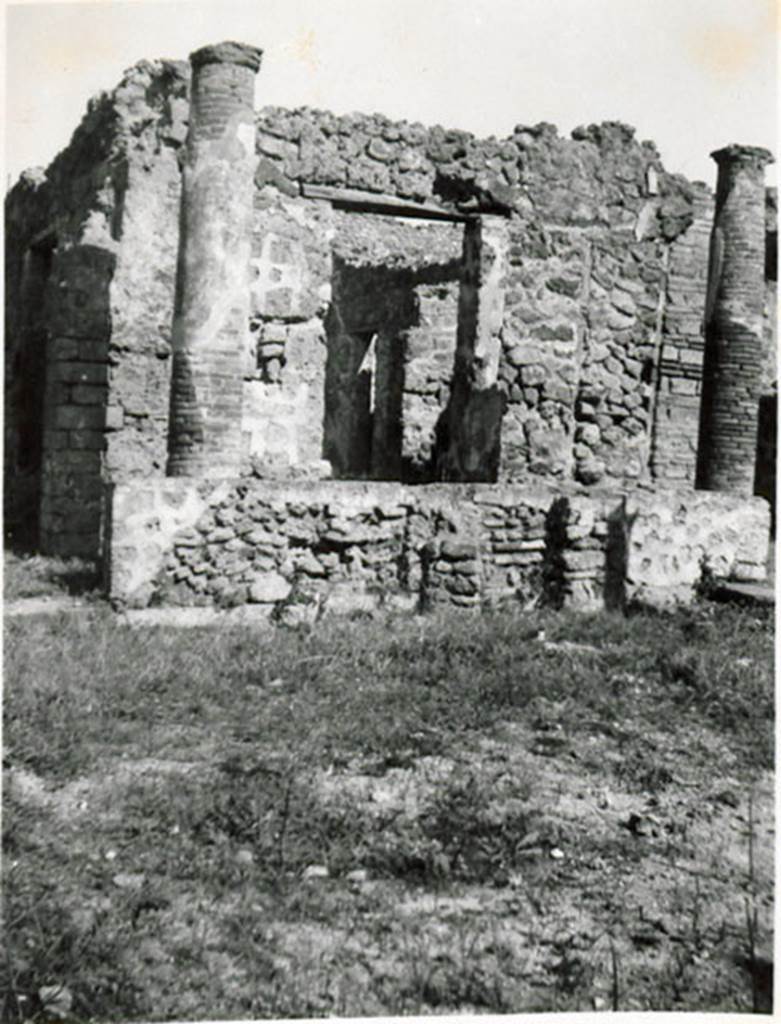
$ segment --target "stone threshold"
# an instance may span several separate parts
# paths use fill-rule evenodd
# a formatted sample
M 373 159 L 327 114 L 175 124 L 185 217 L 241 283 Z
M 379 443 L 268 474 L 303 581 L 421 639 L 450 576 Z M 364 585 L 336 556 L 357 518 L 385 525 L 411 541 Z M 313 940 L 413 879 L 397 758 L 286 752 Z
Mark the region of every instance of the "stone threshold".
M 732 602 L 750 605 L 775 605 L 775 589 L 773 585 L 766 583 L 754 583 L 726 582 L 719 585 L 712 595 L 712 599 L 721 603 Z

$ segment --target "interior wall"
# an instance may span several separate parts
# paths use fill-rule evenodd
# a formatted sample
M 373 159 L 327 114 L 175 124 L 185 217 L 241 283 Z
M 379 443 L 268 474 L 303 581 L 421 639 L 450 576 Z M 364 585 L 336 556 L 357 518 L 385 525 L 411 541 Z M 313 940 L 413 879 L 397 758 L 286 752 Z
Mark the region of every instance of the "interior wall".
M 454 260 L 421 268 L 356 265 L 337 257 L 334 264 L 333 299 L 327 322 L 328 346 L 325 389 L 324 455 L 331 463 L 335 477 L 420 482 L 434 479 L 438 458 L 437 444 L 441 418 L 449 400 L 456 344 L 459 262 Z

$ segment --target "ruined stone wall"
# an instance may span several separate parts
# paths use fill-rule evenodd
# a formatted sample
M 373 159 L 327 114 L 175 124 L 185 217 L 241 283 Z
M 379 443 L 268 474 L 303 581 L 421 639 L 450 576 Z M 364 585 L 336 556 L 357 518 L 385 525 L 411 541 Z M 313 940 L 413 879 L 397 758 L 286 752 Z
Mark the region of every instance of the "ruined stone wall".
M 450 424 L 468 407 L 452 397 L 464 265 L 464 217 L 479 213 L 503 219 L 507 227 L 507 258 L 495 393 L 472 405 L 474 432 L 490 438 L 491 417 L 501 418 L 494 476 L 529 486 L 575 480 L 590 488 L 613 488 L 648 478 L 671 484 L 693 483 L 708 237 L 713 205 L 707 191 L 666 172 L 652 143 L 637 143 L 630 128 L 610 122 L 560 137 L 551 125 L 519 126 L 505 139 L 478 140 L 467 133 L 367 116 L 265 108 L 258 113 L 249 326 L 241 387 L 244 463 L 259 477 L 317 477 L 334 474 L 423 483 L 442 477 Z M 70 145 L 43 176 L 23 178 L 7 200 L 9 321 L 6 389 L 16 412 L 6 419 L 6 460 L 17 483 L 22 408 L 46 407 L 40 441 L 28 424 L 21 432 L 42 450 L 30 487 L 42 493 L 41 538 L 50 551 L 91 554 L 97 551 L 100 484 L 163 474 L 168 430 L 172 323 L 181 190 L 180 151 L 187 131 L 189 66 L 158 60 L 131 68 L 115 91 L 96 99 Z M 350 190 L 362 196 L 430 204 L 453 214 L 454 222 L 406 220 L 383 212 L 359 212 L 310 193 L 313 186 Z
M 120 97 L 128 108 L 128 123 L 123 132 L 127 167 L 127 182 L 122 200 L 118 239 L 117 264 L 111 291 L 112 314 L 106 471 L 111 480 L 138 478 L 164 471 L 170 394 L 171 338 L 179 231 L 181 181 L 179 154 L 187 132 L 189 72 L 187 63 L 156 62 L 127 78 Z
M 145 61 L 128 72 L 118 88 L 93 100 L 69 147 L 37 179 L 24 178 L 7 197 L 7 299 L 6 362 L 14 373 L 15 353 L 30 342 L 24 327 L 34 303 L 43 303 L 43 317 L 37 328 L 42 349 L 43 431 L 40 440 L 40 470 L 32 503 L 37 526 L 35 541 L 46 552 L 94 557 L 98 553 L 103 482 L 163 471 L 168 404 L 168 362 L 178 230 L 179 175 L 176 151 L 184 136 L 187 111 L 185 65 Z M 7 491 L 13 493 L 20 483 L 17 458 L 19 417 L 7 417 Z M 20 271 L 44 248 L 47 254 L 46 281 L 32 299 L 25 290 Z M 30 396 L 14 404 L 29 408 Z
M 576 131 L 573 139 L 560 139 L 552 125 L 519 126 L 507 140 L 478 140 L 467 133 L 393 122 L 376 115 L 343 117 L 307 110 L 288 112 L 269 107 L 258 114 L 259 182 L 293 195 L 307 184 L 358 190 L 463 210 L 499 210 L 509 218 L 510 248 L 501 339 L 500 388 L 504 405 L 498 475 L 500 479 L 573 478 L 589 484 L 636 479 L 647 474 L 653 428 L 653 398 L 666 301 L 668 246 L 689 227 L 696 214 L 697 191 L 681 179 L 666 174 L 651 143 L 636 144 L 631 129 L 613 123 Z M 657 446 L 659 465 L 667 465 L 664 440 Z M 679 328 L 669 317 L 671 332 Z
M 636 599 L 655 603 L 690 599 L 706 563 L 718 577 L 761 578 L 767 553 L 768 510 L 764 501 L 688 490 L 655 493 L 649 489 L 591 496 L 528 489 L 527 485 L 424 485 L 412 488 L 389 483 L 226 481 L 219 484 L 182 479 L 164 479 L 116 487 L 112 496 L 112 543 L 109 562 L 110 596 L 119 606 L 146 607 L 149 603 L 218 606 L 260 605 L 266 614 L 291 604 L 342 611 L 385 604 L 405 608 L 443 604 L 472 607 L 543 600 L 582 607 L 623 604 Z
M 322 457 L 322 433 L 326 350 L 324 321 L 330 298 L 330 243 L 333 233 L 331 205 L 314 203 L 260 190 L 256 191 L 251 260 L 250 327 L 245 364 L 243 400 L 243 425 L 247 453 L 257 469 L 295 472 L 317 466 Z

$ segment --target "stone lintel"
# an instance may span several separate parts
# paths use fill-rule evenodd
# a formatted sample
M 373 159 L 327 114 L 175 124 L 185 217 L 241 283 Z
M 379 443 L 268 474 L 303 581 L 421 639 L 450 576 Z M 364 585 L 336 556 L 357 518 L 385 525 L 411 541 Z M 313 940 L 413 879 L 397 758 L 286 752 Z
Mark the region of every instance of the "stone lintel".
M 762 169 L 768 164 L 774 162 L 774 158 L 770 151 L 762 147 L 737 144 L 732 144 L 714 151 L 710 155 L 719 166 L 726 164 L 741 164 Z
M 341 209 L 403 217 L 440 220 L 462 223 L 475 219 L 474 217 L 430 203 L 415 202 L 384 193 L 372 193 L 361 190 L 304 183 L 300 186 L 304 198 L 328 200 L 336 207 Z
M 231 63 L 249 68 L 256 73 L 260 68 L 263 51 L 250 45 L 227 41 L 222 43 L 205 46 L 193 52 L 190 56 L 190 61 L 193 68 L 198 68 L 211 63 Z

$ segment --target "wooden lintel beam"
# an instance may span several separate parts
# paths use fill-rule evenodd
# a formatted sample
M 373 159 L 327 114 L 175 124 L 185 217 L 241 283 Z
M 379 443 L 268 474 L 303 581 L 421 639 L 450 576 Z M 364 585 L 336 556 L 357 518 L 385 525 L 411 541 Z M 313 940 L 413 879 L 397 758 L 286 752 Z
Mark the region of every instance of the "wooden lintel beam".
M 464 223 L 472 219 L 469 215 L 445 209 L 433 204 L 414 202 L 383 193 L 371 193 L 359 190 L 307 184 L 302 184 L 302 193 L 305 198 L 329 200 L 335 207 L 356 211 L 413 218 L 423 218 L 460 223 Z

